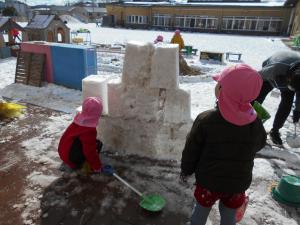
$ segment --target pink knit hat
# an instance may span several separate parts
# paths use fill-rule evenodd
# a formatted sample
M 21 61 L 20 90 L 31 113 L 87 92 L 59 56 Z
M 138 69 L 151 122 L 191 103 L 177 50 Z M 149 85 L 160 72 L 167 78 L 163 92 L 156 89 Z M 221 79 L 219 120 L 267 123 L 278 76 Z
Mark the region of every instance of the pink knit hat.
M 153 42 L 156 44 L 159 42 L 163 42 L 163 36 L 162 35 L 158 35 L 155 41 Z
M 257 116 L 255 111 L 250 103 L 259 95 L 261 87 L 263 82 L 261 77 L 258 72 L 249 66 L 245 64 L 234 65 L 223 70 L 220 74 L 213 76 L 214 80 L 220 83 L 221 87 L 220 94 L 218 98 L 218 105 L 221 113 L 225 120 L 236 125 L 240 126 L 248 124 L 254 121 Z
M 176 29 L 175 32 L 175 34 L 180 34 L 180 30 L 178 29 Z
M 102 101 L 100 98 L 96 97 L 89 97 L 85 99 L 82 105 L 82 111 L 78 113 L 77 114 L 75 117 L 73 122 L 78 125 L 88 127 L 97 127 L 98 122 L 102 113 L 103 105 L 102 106 Z

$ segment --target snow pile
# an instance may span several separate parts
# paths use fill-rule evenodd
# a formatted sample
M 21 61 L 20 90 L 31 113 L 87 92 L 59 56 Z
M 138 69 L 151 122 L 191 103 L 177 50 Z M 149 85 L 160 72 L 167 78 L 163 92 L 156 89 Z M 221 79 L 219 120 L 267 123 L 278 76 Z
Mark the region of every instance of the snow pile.
M 61 15 L 59 16 L 62 21 L 67 22 L 67 24 L 72 23 L 81 23 L 81 21 L 80 21 L 74 17 L 70 15 Z
M 6 87 L 8 85 L 14 82 L 15 76 L 14 78 L 16 66 L 16 59 L 11 57 L 9 58 L 0 60 L 1 64 L 0 75 L 1 80 L 0 83 L 0 96 L 4 94 L 2 94 L 2 89 Z
M 173 158 L 178 159 L 184 146 L 186 134 L 191 127 L 190 96 L 189 92 L 179 89 L 178 45 L 158 45 L 155 47 L 152 43 L 130 42 L 127 44 L 121 83 L 120 80 L 108 81 L 108 116 L 103 117 L 98 128 L 100 131 L 100 139 L 107 145 L 109 149 L 126 153 L 132 153 L 140 155 L 158 158 Z M 99 86 L 105 83 L 99 82 Z
M 7 86 L 1 90 L 0 89 L 0 94 L 6 97 L 14 99 L 18 101 L 26 102 L 42 106 L 56 110 L 68 113 L 74 113 L 76 108 L 81 104 L 81 92 L 76 90 L 70 89 L 52 84 L 48 84 L 43 87 L 36 87 L 15 83 Z

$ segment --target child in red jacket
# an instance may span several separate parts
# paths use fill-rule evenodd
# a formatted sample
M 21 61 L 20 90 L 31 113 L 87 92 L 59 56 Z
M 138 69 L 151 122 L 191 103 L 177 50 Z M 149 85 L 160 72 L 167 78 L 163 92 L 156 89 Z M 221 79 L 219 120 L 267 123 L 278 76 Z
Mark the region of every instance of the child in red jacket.
M 73 121 L 66 130 L 62 136 L 59 143 L 58 150 L 60 158 L 69 166 L 73 169 L 78 169 L 82 168 L 83 164 L 87 162 L 93 172 L 101 172 L 101 163 L 98 152 L 99 153 L 103 144 L 96 139 L 97 135 L 97 131 L 96 128 L 102 112 L 103 107 L 102 102 L 100 98 L 93 97 L 89 97 L 84 100 L 82 107 L 82 111 L 78 113 L 75 117 Z
M 11 31 L 11 33 L 14 41 L 15 43 L 17 38 L 21 43 L 21 40 L 19 36 L 19 31 L 15 28 L 14 27 Z

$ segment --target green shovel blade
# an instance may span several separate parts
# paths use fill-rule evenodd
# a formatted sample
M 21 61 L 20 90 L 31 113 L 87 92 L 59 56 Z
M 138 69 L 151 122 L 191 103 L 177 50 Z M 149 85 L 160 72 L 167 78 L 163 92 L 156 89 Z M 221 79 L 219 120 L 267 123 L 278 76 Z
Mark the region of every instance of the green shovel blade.
M 257 116 L 261 119 L 263 123 L 271 117 L 267 110 L 258 102 L 256 100 L 253 105 L 253 107 L 257 113 Z
M 152 212 L 156 212 L 162 210 L 166 203 L 165 199 L 159 195 L 155 194 L 151 194 L 149 195 L 143 195 L 140 203 L 140 207 L 142 207 L 144 209 Z

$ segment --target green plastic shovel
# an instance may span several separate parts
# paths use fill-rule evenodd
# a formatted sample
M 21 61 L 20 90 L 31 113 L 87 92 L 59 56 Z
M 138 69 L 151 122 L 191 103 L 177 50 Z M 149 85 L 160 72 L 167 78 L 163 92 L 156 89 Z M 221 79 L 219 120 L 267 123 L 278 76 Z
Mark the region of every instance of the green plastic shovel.
M 257 116 L 261 119 L 263 123 L 271 117 L 271 116 L 268 112 L 259 102 L 255 101 L 253 105 L 253 107 L 257 113 Z
M 142 198 L 139 204 L 142 208 L 148 211 L 155 212 L 161 211 L 165 205 L 166 203 L 165 199 L 161 196 L 157 194 L 153 194 L 145 195 L 133 187 L 127 182 L 115 173 L 113 173 L 113 176 L 116 178 L 132 190 Z

